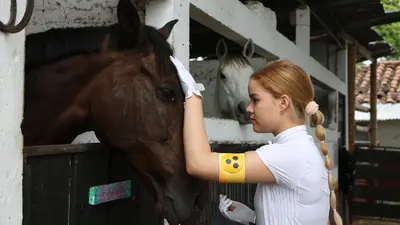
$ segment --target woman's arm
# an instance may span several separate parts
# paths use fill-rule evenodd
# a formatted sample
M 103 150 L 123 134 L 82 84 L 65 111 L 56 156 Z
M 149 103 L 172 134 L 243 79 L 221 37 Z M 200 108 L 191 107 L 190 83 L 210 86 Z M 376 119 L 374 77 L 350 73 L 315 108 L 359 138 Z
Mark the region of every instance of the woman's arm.
M 225 154 L 211 152 L 204 124 L 203 116 L 202 99 L 200 91 L 196 87 L 196 83 L 191 74 L 176 57 L 171 56 L 170 58 L 177 70 L 186 101 L 185 105 L 184 122 L 184 147 L 187 172 L 192 175 L 201 179 L 217 181 L 227 183 L 274 183 L 278 181 L 282 175 L 284 181 L 290 173 L 286 172 L 293 167 L 289 164 L 293 162 L 293 157 L 287 157 L 283 160 L 281 160 L 278 149 L 262 148 L 258 152 L 252 151 L 240 154 L 239 153 Z M 269 168 L 273 168 L 273 176 Z
M 202 98 L 198 96 L 194 95 L 186 100 L 184 126 L 184 144 L 187 172 L 191 175 L 201 179 L 219 181 L 220 179 L 220 159 L 218 153 L 212 152 L 208 140 L 204 123 L 203 116 Z M 274 177 L 270 171 L 262 161 L 257 153 L 253 151 L 249 151 L 243 154 L 245 160 L 244 164 L 245 168 L 245 183 L 274 183 L 276 182 Z M 222 163 L 224 163 L 221 158 Z

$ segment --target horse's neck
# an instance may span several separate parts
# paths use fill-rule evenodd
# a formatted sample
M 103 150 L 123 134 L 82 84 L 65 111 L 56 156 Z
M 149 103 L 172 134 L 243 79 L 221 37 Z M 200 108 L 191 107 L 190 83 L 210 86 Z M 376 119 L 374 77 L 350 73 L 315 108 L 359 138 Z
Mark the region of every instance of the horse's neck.
M 79 134 L 87 131 L 88 122 L 86 117 L 88 112 L 84 103 L 86 98 L 90 95 L 91 85 L 98 74 L 98 70 L 113 61 L 113 57 L 110 55 L 104 55 L 78 56 L 63 60 L 53 64 L 32 71 L 26 75 L 25 86 L 24 120 L 22 126 L 24 134 L 24 140 L 28 145 L 47 144 L 65 144 L 70 143 Z

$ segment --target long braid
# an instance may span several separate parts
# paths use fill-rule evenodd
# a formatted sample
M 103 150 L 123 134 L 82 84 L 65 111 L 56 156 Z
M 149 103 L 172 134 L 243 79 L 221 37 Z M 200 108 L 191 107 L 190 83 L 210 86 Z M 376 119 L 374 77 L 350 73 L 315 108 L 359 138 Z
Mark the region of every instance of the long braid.
M 335 222 L 336 225 L 341 225 L 343 224 L 341 216 L 339 214 L 336 209 L 336 196 L 334 190 L 333 180 L 331 172 L 332 168 L 332 162 L 330 157 L 328 154 L 328 146 L 326 142 L 325 143 L 326 137 L 326 135 L 325 128 L 321 125 L 324 121 L 324 115 L 318 110 L 316 113 L 311 116 L 311 121 L 312 125 L 316 126 L 315 134 L 316 134 L 317 139 L 321 142 L 320 145 L 320 149 L 321 153 L 325 156 L 325 166 L 328 170 L 328 182 L 330 190 L 330 207 L 332 208 L 333 212 L 333 218 Z M 328 225 L 330 224 L 329 221 L 331 220 L 328 220 Z

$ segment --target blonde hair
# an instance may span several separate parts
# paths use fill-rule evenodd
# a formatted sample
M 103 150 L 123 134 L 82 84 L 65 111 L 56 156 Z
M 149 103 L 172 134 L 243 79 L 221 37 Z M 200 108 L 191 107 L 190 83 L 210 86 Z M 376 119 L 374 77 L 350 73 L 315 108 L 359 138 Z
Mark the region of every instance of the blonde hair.
M 305 109 L 308 104 L 314 100 L 314 89 L 310 78 L 302 68 L 295 64 L 288 61 L 283 60 L 281 61 L 276 61 L 268 64 L 254 73 L 250 79 L 257 81 L 258 83 L 276 98 L 278 98 L 285 94 L 291 98 L 294 114 L 299 119 L 304 119 L 306 115 Z M 325 128 L 321 125 L 324 121 L 324 116 L 321 111 L 317 110 L 315 114 L 310 115 L 310 123 L 316 127 L 315 134 L 320 143 L 320 150 L 325 158 L 325 166 L 328 171 L 328 182 L 330 190 L 330 205 L 333 211 L 333 217 L 336 225 L 342 225 L 342 219 L 336 209 L 336 194 L 335 196 L 333 181 L 331 173 L 332 166 L 332 162 L 328 153 L 328 146 L 325 140 L 326 135 Z

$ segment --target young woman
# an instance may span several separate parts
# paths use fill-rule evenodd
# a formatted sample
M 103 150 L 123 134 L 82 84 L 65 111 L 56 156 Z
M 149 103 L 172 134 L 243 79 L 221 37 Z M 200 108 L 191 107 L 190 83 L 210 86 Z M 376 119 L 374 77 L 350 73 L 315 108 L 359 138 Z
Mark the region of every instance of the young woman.
M 332 167 L 332 163 L 328 155 L 328 148 L 325 142 L 325 130 L 321 124 L 325 116 L 318 110 L 318 106 L 314 101 L 314 90 L 310 79 L 306 73 L 297 65 L 287 61 L 279 61 L 271 63 L 254 73 L 249 80 L 248 90 L 251 101 L 246 110 L 250 115 L 254 131 L 258 133 L 272 133 L 274 137 L 271 144 L 263 146 L 255 151 L 249 151 L 242 154 L 226 154 L 211 152 L 203 119 L 202 97 L 191 74 L 184 67 L 177 58 L 171 56 L 171 60 L 176 66 L 185 96 L 184 143 L 186 165 L 188 173 L 201 179 L 216 181 L 223 183 L 258 183 L 255 198 L 255 212 L 248 207 L 238 202 L 233 201 L 224 196 L 220 195 L 220 211 L 227 218 L 242 224 L 273 225 L 324 225 L 329 223 L 329 207 L 333 208 L 335 224 L 339 225 L 343 223 L 336 209 L 336 201 L 330 171 Z M 321 143 L 319 151 L 315 144 L 312 136 L 308 135 L 305 123 L 306 115 L 310 117 L 310 121 L 316 128 L 316 136 Z

